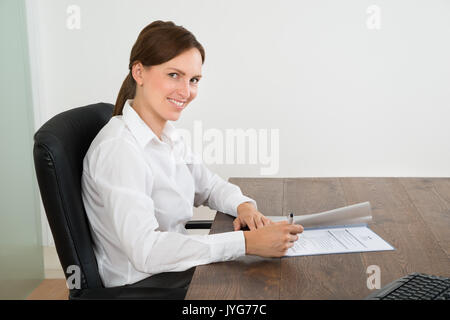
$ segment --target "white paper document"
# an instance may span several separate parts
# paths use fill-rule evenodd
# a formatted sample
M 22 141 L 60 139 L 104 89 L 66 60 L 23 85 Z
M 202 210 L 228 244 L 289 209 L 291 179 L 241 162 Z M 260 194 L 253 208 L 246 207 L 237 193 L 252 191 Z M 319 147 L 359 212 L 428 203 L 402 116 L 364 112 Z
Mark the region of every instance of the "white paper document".
M 294 246 L 287 251 L 286 256 L 291 256 L 314 255 L 361 252 L 395 250 L 392 246 L 368 228 L 367 223 L 372 220 L 371 207 L 369 202 L 364 202 L 320 213 L 297 216 L 293 219 L 295 224 L 300 224 L 305 228 L 303 233 L 299 234 L 299 238 L 294 244 Z M 273 222 L 286 220 L 285 216 L 268 216 Z
M 337 226 L 328 228 L 322 228 L 306 229 L 299 235 L 299 239 L 294 244 L 294 246 L 288 249 L 286 256 L 296 256 L 313 255 L 330 254 L 360 252 L 378 251 L 395 250 L 392 246 L 381 238 L 366 226 L 362 225 L 358 226 L 345 226 L 341 227 Z

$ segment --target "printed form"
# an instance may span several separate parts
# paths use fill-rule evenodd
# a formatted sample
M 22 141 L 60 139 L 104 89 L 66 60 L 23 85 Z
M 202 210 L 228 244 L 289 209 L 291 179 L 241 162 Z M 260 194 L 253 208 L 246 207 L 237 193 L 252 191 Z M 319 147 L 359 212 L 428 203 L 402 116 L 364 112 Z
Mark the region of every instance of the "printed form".
M 366 226 L 346 226 L 340 227 L 338 226 L 327 228 L 304 229 L 303 233 L 299 234 L 299 238 L 287 252 L 285 256 L 297 256 L 316 255 L 327 254 L 348 253 L 378 251 L 395 250 L 392 246 L 381 238 Z
M 395 250 L 392 246 L 367 227 L 367 223 L 372 221 L 372 216 L 370 202 L 363 202 L 319 213 L 295 216 L 294 224 L 301 224 L 304 228 L 303 233 L 299 234 L 299 238 L 294 244 L 294 246 L 287 251 L 286 256 L 297 256 L 360 252 Z M 268 216 L 273 222 L 282 221 L 286 221 L 287 217 L 283 216 Z

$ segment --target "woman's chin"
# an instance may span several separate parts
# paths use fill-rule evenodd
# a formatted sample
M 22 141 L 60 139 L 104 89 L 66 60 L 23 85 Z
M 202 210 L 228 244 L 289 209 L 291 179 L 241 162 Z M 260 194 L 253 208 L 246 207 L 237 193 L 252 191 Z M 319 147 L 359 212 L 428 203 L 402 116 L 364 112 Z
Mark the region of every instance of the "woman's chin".
M 166 120 L 172 121 L 176 121 L 180 118 L 181 114 L 181 111 L 177 112 L 171 112 L 166 118 Z

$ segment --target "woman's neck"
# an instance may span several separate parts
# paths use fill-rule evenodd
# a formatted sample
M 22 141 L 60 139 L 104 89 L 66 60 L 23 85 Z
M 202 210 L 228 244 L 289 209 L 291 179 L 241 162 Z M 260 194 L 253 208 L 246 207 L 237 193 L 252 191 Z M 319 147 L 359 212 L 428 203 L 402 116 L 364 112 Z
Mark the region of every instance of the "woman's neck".
M 160 115 L 155 114 L 150 106 L 146 106 L 143 102 L 135 98 L 131 104 L 133 108 L 152 131 L 154 132 L 157 137 L 161 140 L 161 135 L 167 121 L 159 116 Z

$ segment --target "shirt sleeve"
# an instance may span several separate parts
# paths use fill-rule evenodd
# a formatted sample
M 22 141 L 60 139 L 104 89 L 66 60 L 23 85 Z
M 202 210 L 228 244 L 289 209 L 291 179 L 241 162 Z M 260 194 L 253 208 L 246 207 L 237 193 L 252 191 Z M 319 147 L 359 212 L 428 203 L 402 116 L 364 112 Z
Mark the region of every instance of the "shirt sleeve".
M 97 218 L 102 220 L 103 230 L 109 231 L 109 227 L 119 242 L 118 247 L 124 251 L 136 270 L 151 274 L 173 271 L 183 271 L 197 265 L 234 259 L 245 254 L 245 241 L 243 232 L 239 231 L 210 235 L 188 235 L 175 232 L 158 231 L 159 224 L 155 216 L 154 203 L 151 196 L 153 176 L 151 170 L 145 161 L 139 149 L 127 142 L 119 139 L 111 141 L 103 142 L 93 155 L 95 166 L 92 170 L 92 177 L 97 191 L 104 206 L 102 216 Z
M 194 154 L 186 144 L 185 147 L 185 160 L 195 182 L 195 191 L 194 206 L 197 207 L 201 205 L 207 206 L 214 210 L 229 214 L 237 218 L 237 207 L 244 202 L 251 202 L 257 209 L 257 203 L 252 199 L 242 194 L 241 190 L 238 186 L 226 181 L 219 176 L 208 169 L 199 156 Z

